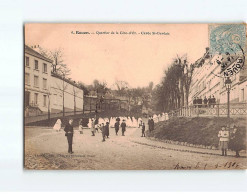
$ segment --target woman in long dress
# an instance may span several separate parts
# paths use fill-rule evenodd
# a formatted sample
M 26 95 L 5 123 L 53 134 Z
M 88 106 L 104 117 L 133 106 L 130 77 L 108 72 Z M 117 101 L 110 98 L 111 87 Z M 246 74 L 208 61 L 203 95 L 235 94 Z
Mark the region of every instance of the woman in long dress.
M 53 128 L 53 129 L 57 131 L 57 132 L 61 130 L 61 127 L 62 123 L 60 119 L 57 119 L 57 120 Z
M 92 126 L 92 119 L 90 117 L 89 120 L 87 127 L 88 125 L 88 128 L 91 128 Z
M 110 122 L 110 126 L 112 129 L 115 125 L 116 118 L 115 117 L 111 117 Z

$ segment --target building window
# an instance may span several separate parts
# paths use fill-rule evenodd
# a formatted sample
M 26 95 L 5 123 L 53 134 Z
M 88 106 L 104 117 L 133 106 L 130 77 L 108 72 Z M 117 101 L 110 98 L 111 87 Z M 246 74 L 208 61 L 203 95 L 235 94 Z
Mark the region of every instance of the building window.
M 47 89 L 47 79 L 43 78 L 43 89 Z
M 28 68 L 29 66 L 29 57 L 26 56 L 25 59 L 25 64 Z
M 38 105 L 38 93 L 35 93 L 34 96 L 34 104 L 37 105 Z
M 43 63 L 43 73 L 47 73 L 47 64 Z
M 46 107 L 47 105 L 47 95 L 43 95 L 43 106 Z
M 39 77 L 38 76 L 34 76 L 34 85 L 35 87 L 39 87 Z
M 35 60 L 35 70 L 38 70 L 38 60 Z
M 25 83 L 26 85 L 30 85 L 30 74 L 29 73 L 25 73 Z

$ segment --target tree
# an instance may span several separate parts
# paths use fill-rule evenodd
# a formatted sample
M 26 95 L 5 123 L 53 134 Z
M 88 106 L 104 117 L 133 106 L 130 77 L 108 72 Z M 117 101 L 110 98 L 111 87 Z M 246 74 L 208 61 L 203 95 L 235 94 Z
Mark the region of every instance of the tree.
M 118 80 L 114 83 L 114 86 L 116 89 L 117 94 L 121 96 L 126 95 L 127 93 L 127 91 L 130 87 L 128 83 L 129 82 Z
M 63 49 L 61 48 L 57 48 L 53 50 L 48 50 L 41 47 L 37 47 L 39 48 L 39 53 L 52 60 L 53 61 L 52 66 L 52 72 L 57 73 L 59 74 L 61 70 L 62 71 L 65 68 L 67 68 L 67 66 L 64 62 L 63 57 L 64 56 Z

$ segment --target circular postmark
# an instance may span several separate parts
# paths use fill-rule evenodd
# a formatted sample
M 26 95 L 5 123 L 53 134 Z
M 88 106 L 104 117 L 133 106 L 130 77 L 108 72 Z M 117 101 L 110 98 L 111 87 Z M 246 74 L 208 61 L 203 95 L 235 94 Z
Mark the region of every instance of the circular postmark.
M 216 75 L 220 77 L 230 77 L 240 72 L 244 65 L 245 59 L 245 54 L 246 32 L 246 28 L 245 24 L 213 24 L 209 26 L 209 31 L 210 49 L 210 53 L 214 58 L 217 64 L 220 68 Z

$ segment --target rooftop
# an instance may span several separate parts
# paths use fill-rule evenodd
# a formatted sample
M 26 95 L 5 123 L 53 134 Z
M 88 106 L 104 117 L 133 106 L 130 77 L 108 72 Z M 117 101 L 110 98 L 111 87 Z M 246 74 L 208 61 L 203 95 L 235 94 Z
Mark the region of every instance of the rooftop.
M 34 56 L 41 59 L 51 63 L 54 62 L 52 60 L 42 55 L 28 46 L 26 44 L 25 46 L 25 51 L 24 49 L 25 53 L 26 53 L 30 55 Z

